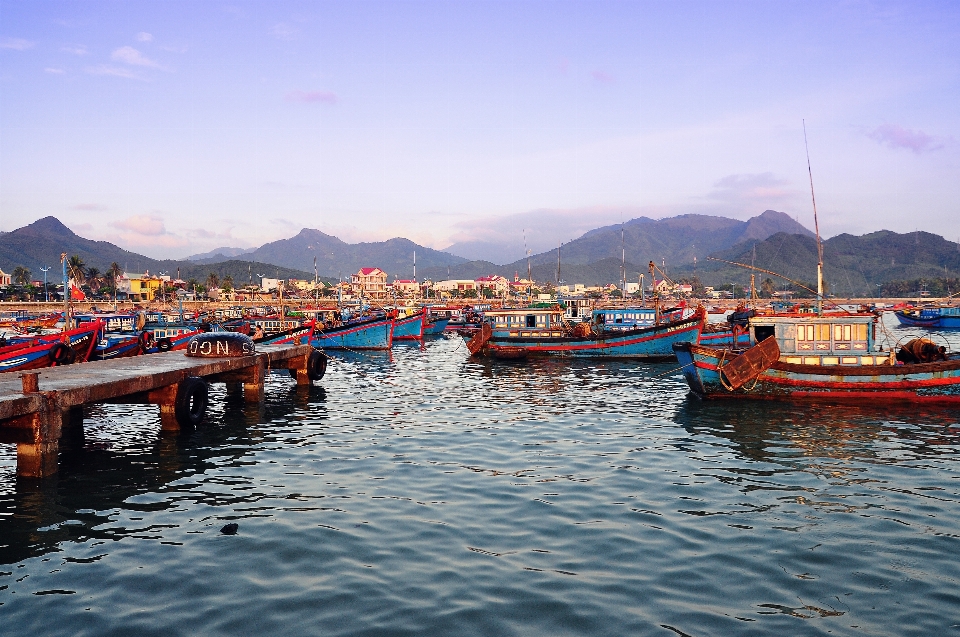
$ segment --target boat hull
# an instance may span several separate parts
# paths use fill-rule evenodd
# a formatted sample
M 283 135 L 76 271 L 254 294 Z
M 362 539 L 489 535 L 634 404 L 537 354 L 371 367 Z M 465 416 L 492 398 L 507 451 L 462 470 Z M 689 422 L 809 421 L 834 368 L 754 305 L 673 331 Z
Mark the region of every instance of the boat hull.
M 386 318 L 354 324 L 348 324 L 333 328 L 316 328 L 310 342 L 313 347 L 327 349 L 388 349 L 392 346 L 393 320 Z
M 838 401 L 891 400 L 917 402 L 943 402 L 960 403 L 960 360 L 954 360 L 908 365 L 810 365 L 794 364 L 778 361 L 738 389 L 730 391 L 720 371 L 737 353 L 721 348 L 712 348 L 690 343 L 678 343 L 674 348 L 684 376 L 693 394 L 703 399 L 801 400 Z
M 450 320 L 449 318 L 442 318 L 436 320 L 427 322 L 424 327 L 424 336 L 443 334 L 447 327 Z
M 948 315 L 935 315 L 932 313 L 922 312 L 918 313 L 899 310 L 894 313 L 900 324 L 904 326 L 925 328 L 930 329 L 960 329 L 960 316 L 952 314 Z
M 418 340 L 423 338 L 425 326 L 425 314 L 422 312 L 412 316 L 394 320 L 393 337 L 394 340 Z
M 630 330 L 605 332 L 599 336 L 594 335 L 582 337 L 570 336 L 502 336 L 494 332 L 488 342 L 487 353 L 498 348 L 507 351 L 523 349 L 527 356 L 545 356 L 579 358 L 617 358 L 651 360 L 674 360 L 676 356 L 672 347 L 674 343 L 697 340 L 703 325 L 702 317 L 696 317 L 652 327 Z

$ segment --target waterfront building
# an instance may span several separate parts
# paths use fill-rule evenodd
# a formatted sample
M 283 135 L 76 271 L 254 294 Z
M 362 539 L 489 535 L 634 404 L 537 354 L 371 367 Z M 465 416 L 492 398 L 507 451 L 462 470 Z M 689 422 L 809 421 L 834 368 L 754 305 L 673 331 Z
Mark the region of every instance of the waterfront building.
M 387 273 L 381 269 L 376 267 L 370 268 L 362 268 L 355 274 L 351 275 L 351 287 L 354 293 L 367 298 L 380 299 L 386 299 L 388 295 L 387 286 Z

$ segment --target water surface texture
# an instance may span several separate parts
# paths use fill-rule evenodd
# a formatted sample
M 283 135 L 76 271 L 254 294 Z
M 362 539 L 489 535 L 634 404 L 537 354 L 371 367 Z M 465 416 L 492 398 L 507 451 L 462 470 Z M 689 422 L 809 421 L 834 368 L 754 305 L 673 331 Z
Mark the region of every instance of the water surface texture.
M 575 361 L 491 362 L 469 360 L 460 338 L 394 347 L 392 354 L 342 354 L 317 387 L 297 389 L 287 375 L 270 375 L 264 405 L 255 408 L 215 387 L 208 423 L 192 432 L 162 436 L 156 407 L 92 406 L 87 412 L 85 444 L 63 456 L 60 475 L 40 484 L 15 479 L 15 447 L 0 445 L 0 632 L 5 635 L 676 635 L 960 635 L 960 414 L 957 410 L 904 405 L 710 404 L 690 398 L 674 364 Z M 219 533 L 228 521 L 240 524 L 234 536 Z M 907 335 L 887 320 L 892 336 Z

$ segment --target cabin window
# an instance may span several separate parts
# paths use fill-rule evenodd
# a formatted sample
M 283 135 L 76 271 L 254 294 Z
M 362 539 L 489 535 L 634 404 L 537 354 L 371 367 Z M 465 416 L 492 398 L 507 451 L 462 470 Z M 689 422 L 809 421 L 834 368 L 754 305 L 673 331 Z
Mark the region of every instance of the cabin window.
M 526 327 L 531 328 L 536 327 L 536 316 L 534 315 L 526 315 L 526 320 L 525 325 Z
M 850 341 L 852 336 L 852 326 L 848 324 L 846 325 L 835 324 L 833 327 L 834 337 L 834 341 Z
M 823 341 L 830 341 L 830 324 L 820 324 L 815 326 L 816 328 L 816 340 Z
M 798 325 L 797 328 L 797 341 L 814 341 L 814 325 Z
M 867 330 L 868 326 L 865 324 L 859 324 L 855 326 L 856 328 L 856 340 L 861 341 L 867 341 Z
M 755 338 L 758 343 L 770 337 L 773 337 L 775 332 L 775 326 L 755 326 Z

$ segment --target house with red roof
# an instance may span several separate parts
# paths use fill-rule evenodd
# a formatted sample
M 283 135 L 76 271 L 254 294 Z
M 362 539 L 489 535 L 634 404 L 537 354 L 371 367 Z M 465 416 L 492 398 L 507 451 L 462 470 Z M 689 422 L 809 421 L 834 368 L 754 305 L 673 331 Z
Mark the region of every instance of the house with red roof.
M 387 273 L 379 268 L 373 267 L 371 268 L 362 268 L 355 274 L 351 275 L 351 286 L 354 292 L 359 295 L 366 298 L 384 299 L 388 297 L 387 282 Z

